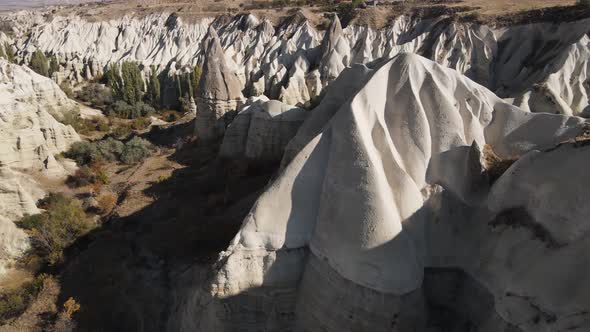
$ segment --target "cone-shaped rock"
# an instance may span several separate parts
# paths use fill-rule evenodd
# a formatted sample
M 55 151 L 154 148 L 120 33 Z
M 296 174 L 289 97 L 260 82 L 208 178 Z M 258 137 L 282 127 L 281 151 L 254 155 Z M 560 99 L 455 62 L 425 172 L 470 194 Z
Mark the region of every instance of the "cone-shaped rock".
M 211 26 L 203 42 L 203 47 L 205 51 L 204 63 L 197 93 L 196 133 L 202 139 L 211 139 L 219 136 L 223 133 L 225 125 L 223 121 L 220 120 L 226 112 L 236 109 L 238 103 L 242 98 L 241 85 L 235 73 L 229 67 L 226 62 L 225 56 L 217 34 Z

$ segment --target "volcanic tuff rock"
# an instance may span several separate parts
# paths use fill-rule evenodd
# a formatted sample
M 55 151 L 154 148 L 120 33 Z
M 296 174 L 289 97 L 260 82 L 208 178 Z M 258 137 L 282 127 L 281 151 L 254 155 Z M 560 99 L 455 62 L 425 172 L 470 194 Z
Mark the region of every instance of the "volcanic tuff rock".
M 203 67 L 197 93 L 197 107 L 195 123 L 197 135 L 203 139 L 211 139 L 222 135 L 225 127 L 225 123 L 222 118 L 226 112 L 236 109 L 238 104 L 243 98 L 240 87 L 241 85 L 235 73 L 235 69 L 230 68 L 228 65 L 216 31 L 210 26 L 208 33 L 203 42 L 205 51 Z
M 527 113 L 503 100 L 459 73 L 416 55 L 402 53 L 373 70 L 360 65 L 347 70 L 333 83 L 354 91 L 345 98 L 329 91 L 290 143 L 281 172 L 254 205 L 227 251 L 221 254 L 207 288 L 195 287 L 178 306 L 173 326 L 188 331 L 266 330 L 271 331 L 441 331 L 451 329 L 486 331 L 553 331 L 567 329 L 586 331 L 590 326 L 587 314 L 590 309 L 589 276 L 579 269 L 589 258 L 587 210 L 579 200 L 589 184 L 580 165 L 590 158 L 590 148 L 582 142 L 572 143 L 589 129 L 583 119 L 560 115 Z M 520 157 L 495 183 L 489 175 L 481 148 L 488 143 L 501 159 Z M 562 182 L 563 174 L 571 176 L 571 181 Z
M 256 162 L 277 162 L 281 160 L 287 143 L 294 137 L 298 129 L 307 116 L 307 111 L 275 100 L 269 100 L 265 97 L 258 97 L 246 104 L 234 119 L 226 130 L 219 154 L 223 157 L 233 159 L 245 159 Z
M 588 20 L 573 22 L 531 24 L 497 29 L 473 23 L 460 23 L 444 17 L 433 19 L 422 19 L 406 16 L 396 17 L 387 28 L 376 30 L 369 27 L 350 25 L 342 29 L 338 20 L 334 20 L 327 32 L 318 31 L 300 13 L 275 28 L 267 20 L 260 20 L 251 15 L 239 15 L 233 18 L 202 19 L 190 25 L 177 16 L 170 24 L 170 15 L 165 13 L 153 14 L 141 18 L 130 16 L 98 22 L 90 22 L 78 17 L 53 16 L 51 21 L 45 22 L 41 12 L 19 12 L 8 16 L 15 26 L 15 45 L 21 58 L 28 59 L 36 48 L 56 55 L 61 64 L 61 77 L 72 80 L 79 80 L 100 75 L 108 63 L 130 60 L 138 61 L 148 68 L 153 64 L 160 71 L 177 66 L 204 65 L 207 43 L 202 43 L 210 26 L 217 31 L 227 66 L 239 79 L 239 91 L 246 91 L 247 97 L 265 94 L 270 98 L 297 105 L 306 103 L 319 93 L 318 86 L 324 87 L 347 66 L 356 63 L 367 63 L 390 58 L 401 52 L 417 53 L 445 66 L 453 68 L 505 98 L 516 98 L 517 104 L 536 112 L 555 108 L 563 114 L 579 114 L 587 107 L 587 63 L 588 44 L 586 34 L 590 31 Z
M 25 234 L 11 222 L 25 215 L 39 213 L 35 203 L 46 194 L 30 174 L 36 174 L 48 178 L 62 178 L 75 167 L 72 162 L 56 160 L 55 155 L 66 150 L 74 142 L 80 139 L 72 127 L 59 123 L 50 113 L 60 116 L 60 112 L 69 111 L 75 106 L 52 80 L 37 74 L 28 68 L 12 64 L 0 58 L 0 214 L 2 232 L 0 236 L 0 271 L 7 259 L 24 250 Z

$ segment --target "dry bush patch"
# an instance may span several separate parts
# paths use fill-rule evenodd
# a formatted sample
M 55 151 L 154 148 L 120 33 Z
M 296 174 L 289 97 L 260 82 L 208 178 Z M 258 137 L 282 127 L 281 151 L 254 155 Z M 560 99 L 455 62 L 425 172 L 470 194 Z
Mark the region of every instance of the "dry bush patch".
M 499 178 L 506 172 L 506 170 L 519 158 L 508 158 L 504 159 L 500 157 L 494 152 L 490 144 L 486 144 L 483 149 L 482 154 L 483 165 L 489 177 L 491 183 L 495 182 Z

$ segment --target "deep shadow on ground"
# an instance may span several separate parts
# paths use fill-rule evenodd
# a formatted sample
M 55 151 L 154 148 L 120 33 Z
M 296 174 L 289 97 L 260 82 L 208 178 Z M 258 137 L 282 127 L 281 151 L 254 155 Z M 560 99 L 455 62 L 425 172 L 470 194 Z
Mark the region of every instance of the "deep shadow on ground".
M 78 241 L 67 252 L 67 264 L 61 274 L 61 285 L 60 304 L 71 296 L 81 304 L 81 309 L 76 315 L 77 329 L 81 331 L 163 331 L 172 303 L 172 291 L 178 276 L 195 264 L 209 264 L 215 260 L 219 252 L 225 249 L 239 228 L 242 220 L 277 168 L 276 165 L 249 167 L 242 163 L 230 163 L 216 158 L 220 142 L 201 143 L 193 142 L 185 144 L 170 157 L 186 167 L 174 171 L 169 179 L 153 184 L 144 193 L 158 198 L 153 203 L 126 218 L 112 217 L 99 228 Z M 150 139 L 157 144 L 170 144 L 191 132 L 186 124 L 151 134 Z

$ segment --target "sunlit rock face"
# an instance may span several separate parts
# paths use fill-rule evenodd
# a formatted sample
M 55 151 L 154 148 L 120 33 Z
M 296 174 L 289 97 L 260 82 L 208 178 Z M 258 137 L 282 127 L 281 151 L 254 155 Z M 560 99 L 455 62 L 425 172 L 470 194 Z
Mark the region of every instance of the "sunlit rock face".
M 68 149 L 71 144 L 80 139 L 72 127 L 59 123 L 52 114 L 60 116 L 62 112 L 70 112 L 74 105 L 52 80 L 37 74 L 25 67 L 9 63 L 0 58 L 0 236 L 0 273 L 4 268 L 4 264 L 27 248 L 28 243 L 25 234 L 14 225 L 13 221 L 25 215 L 39 213 L 35 203 L 46 194 L 41 185 L 35 180 L 36 176 L 46 179 L 57 179 L 65 177 L 76 166 L 71 162 L 56 159 L 56 155 Z
M 275 163 L 281 160 L 286 146 L 296 133 L 308 114 L 305 110 L 294 106 L 288 105 L 276 100 L 269 100 L 263 96 L 248 102 L 239 112 L 226 130 L 219 154 L 223 158 L 238 160 L 246 160 L 256 163 Z
M 369 63 L 386 60 L 402 52 L 416 53 L 458 71 L 504 98 L 513 98 L 518 106 L 534 112 L 557 112 L 568 115 L 584 113 L 588 104 L 587 63 L 588 55 L 588 19 L 575 22 L 529 24 L 495 29 L 485 25 L 455 22 L 447 17 L 424 19 L 406 16 L 396 17 L 386 28 L 378 29 L 351 24 L 344 29 L 336 17 L 326 31 L 319 31 L 299 12 L 275 28 L 269 21 L 249 15 L 239 15 L 234 17 L 204 18 L 189 24 L 174 14 L 160 13 L 139 17 L 133 15 L 97 22 L 89 22 L 82 18 L 55 16 L 47 23 L 40 12 L 17 12 L 8 16 L 15 26 L 14 44 L 20 57 L 26 61 L 36 49 L 56 55 L 60 63 L 59 80 L 82 81 L 101 75 L 108 64 L 127 60 L 136 61 L 148 68 L 153 65 L 160 71 L 206 64 L 209 42 L 204 42 L 210 27 L 218 34 L 221 51 L 216 51 L 217 56 L 223 55 L 225 66 L 238 78 L 237 89 L 249 97 L 264 94 L 271 99 L 278 99 L 288 104 L 305 106 L 347 67 L 357 63 Z M 209 102 L 205 107 L 222 109 L 225 105 Z
M 178 302 L 170 322 L 171 330 L 228 331 L 236 330 L 299 331 L 549 331 L 570 328 L 581 331 L 590 328 L 584 313 L 590 310 L 590 297 L 586 286 L 589 276 L 578 268 L 588 260 L 586 206 L 578 201 L 587 186 L 581 165 L 590 157 L 590 150 L 584 142 L 589 128 L 582 118 L 526 112 L 510 104 L 458 72 L 416 55 L 402 54 L 376 67 L 352 66 L 330 85 L 320 105 L 314 109 L 287 147 L 279 174 L 254 205 L 228 249 L 221 254 L 207 283 L 186 290 L 186 297 Z M 493 179 L 485 146 L 491 146 L 500 158 L 518 158 L 498 179 Z M 335 93 L 334 86 L 350 94 Z M 572 182 L 560 181 L 565 173 Z

